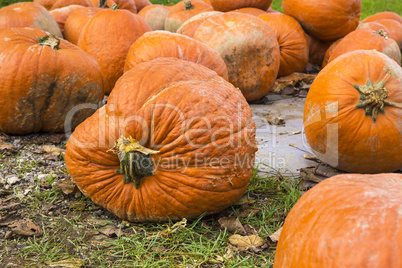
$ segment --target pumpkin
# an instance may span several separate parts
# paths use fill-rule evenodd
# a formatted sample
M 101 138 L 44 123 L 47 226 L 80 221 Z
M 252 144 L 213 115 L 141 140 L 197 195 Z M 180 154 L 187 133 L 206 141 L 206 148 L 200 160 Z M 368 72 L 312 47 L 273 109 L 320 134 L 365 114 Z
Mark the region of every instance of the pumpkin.
M 56 9 L 50 11 L 50 13 L 52 16 L 56 21 L 57 22 L 62 34 L 64 34 L 64 26 L 66 21 L 71 14 L 76 10 L 85 8 L 85 7 L 78 5 L 71 5 L 69 6 L 68 6 Z
M 38 4 L 44 7 L 48 10 L 50 10 L 50 9 L 55 2 L 57 0 L 33 0 L 33 2 Z
M 78 41 L 78 46 L 97 60 L 101 67 L 105 77 L 106 82 L 105 93 L 109 94 L 118 78 L 123 74 L 125 60 L 129 49 L 134 41 L 144 33 L 152 30 L 141 17 L 127 10 L 111 8 L 103 10 L 92 17 L 83 28 Z
M 211 5 L 211 4 L 210 0 L 201 0 L 204 2 L 209 5 Z
M 204 213 L 210 214 L 223 210 L 241 198 L 247 187 L 252 174 L 256 148 L 255 137 L 255 126 L 250 109 L 241 92 L 210 69 L 198 64 L 173 58 L 159 58 L 137 65 L 121 77 L 110 95 L 107 104 L 76 128 L 68 141 L 65 158 L 68 171 L 80 190 L 97 204 L 104 207 L 121 218 L 134 222 L 179 220 L 183 218 L 194 218 Z
M 89 7 L 94 6 L 91 1 L 92 0 L 34 0 L 33 2 L 38 4 L 44 6 L 46 9 L 51 10 L 64 7 L 71 5 L 76 5 L 87 6 Z
M 165 23 L 165 30 L 172 32 L 176 32 L 185 21 L 198 14 L 204 12 L 213 10 L 211 6 L 207 4 L 200 0 L 193 0 L 189 1 L 182 1 L 171 7 L 171 11 L 166 18 Z
M 322 67 L 325 67 L 329 62 L 329 60 L 331 56 L 332 55 L 334 50 L 339 43 L 343 38 L 341 38 L 339 39 L 331 44 L 331 45 L 327 50 L 325 54 L 324 59 L 322 65 Z
M 158 5 L 154 4 L 156 5 L 151 5 L 144 7 L 139 13 L 138 11 L 138 15 L 142 17 L 152 29 L 153 30 L 164 30 L 165 21 L 167 16 L 171 11 L 170 7 L 162 5 Z
M 327 41 L 334 41 L 345 36 L 350 32 L 355 30 L 359 23 L 361 6 L 361 0 L 333 0 L 329 2 L 320 0 L 283 0 L 282 5 L 284 13 L 293 17 L 301 24 L 306 33 L 320 40 Z
M 322 181 L 304 194 L 290 211 L 286 219 L 278 241 L 274 262 L 274 268 L 281 267 L 309 267 L 313 268 L 332 267 L 402 267 L 402 214 L 402 174 L 389 174 L 364 175 L 360 174 L 344 174 L 335 176 Z
M 388 29 L 390 37 L 396 41 L 401 51 L 402 49 L 402 23 L 397 22 L 396 20 L 388 19 L 382 19 L 375 21 L 375 22 L 380 24 L 387 28 Z
M 57 23 L 47 10 L 42 6 L 38 4 L 34 3 L 26 2 L 20 2 L 22 3 L 17 3 L 4 7 L 0 9 L 0 30 L 11 28 L 26 27 L 32 27 L 41 29 L 62 38 L 62 35 L 60 29 Z
M 252 101 L 263 97 L 271 91 L 279 70 L 280 56 L 279 45 L 274 32 L 265 22 L 255 16 L 234 12 L 228 12 L 207 18 L 198 28 L 194 34 L 193 38 L 206 44 L 217 51 L 226 63 L 228 69 L 229 81 L 235 86 L 240 88 L 247 100 Z
M 293 18 L 285 14 L 279 13 L 266 13 L 258 17 L 266 22 L 274 31 L 277 37 L 280 49 L 280 66 L 278 74 L 278 77 L 286 76 L 296 72 L 302 72 L 308 62 L 309 56 L 309 49 L 306 36 L 300 24 Z
M 136 4 L 136 8 L 138 12 L 142 10 L 144 8 L 153 4 L 148 0 L 134 0 L 135 4 Z
M 314 64 L 321 66 L 323 62 L 326 52 L 333 42 L 319 40 L 311 36 L 306 34 L 307 39 L 309 47 L 309 63 Z
M 273 9 L 270 7 L 269 7 L 266 12 L 269 13 L 282 13 L 278 11 Z
M 205 44 L 186 36 L 166 31 L 154 31 L 146 33 L 136 40 L 130 48 L 125 63 L 125 71 L 129 70 L 140 63 L 149 61 L 159 57 L 172 57 L 197 63 L 209 68 L 228 81 L 228 71 L 225 63 L 219 54 L 214 50 Z
M 221 11 L 225 12 L 230 11 L 237 9 L 248 7 L 259 8 L 257 9 L 267 10 L 270 6 L 272 2 L 272 0 L 233 0 L 229 1 L 225 0 L 210 0 L 210 2 L 215 11 Z
M 334 49 L 331 54 L 327 62 L 330 62 L 339 56 L 348 52 L 356 50 L 369 50 L 374 49 L 385 54 L 399 63 L 401 62 L 401 53 L 397 44 L 392 38 L 389 38 L 384 30 L 374 31 L 368 29 L 364 29 L 360 28 L 350 33 L 342 39 Z
M 398 14 L 394 12 L 386 11 L 382 12 L 380 12 L 367 17 L 361 22 L 372 22 L 376 21 L 380 19 L 392 19 L 397 21 L 402 24 L 402 17 Z
M 218 14 L 222 14 L 222 12 L 216 11 L 206 11 L 208 12 L 203 12 L 185 21 L 180 27 L 177 31 L 177 33 L 185 35 L 190 37 L 194 37 L 193 36 L 195 32 L 198 28 L 208 17 L 218 15 Z
M 379 23 L 375 22 L 367 22 L 363 23 L 360 23 L 357 29 L 363 28 L 365 29 L 369 29 L 373 31 L 378 31 L 382 30 L 386 32 L 387 36 L 391 37 L 390 36 L 390 33 L 388 29 L 383 25 Z
M 266 11 L 265 11 L 261 9 L 250 7 L 246 7 L 244 8 L 236 9 L 231 12 L 238 12 L 246 14 L 253 15 L 258 17 L 260 15 L 266 14 Z
M 67 19 L 64 25 L 64 35 L 65 39 L 72 43 L 76 45 L 78 44 L 79 37 L 82 30 L 88 21 L 94 16 L 101 11 L 102 11 L 102 8 L 94 7 L 88 7 L 83 9 L 79 9 L 73 12 Z
M 307 96 L 304 111 L 304 127 L 306 139 L 312 150 L 319 159 L 343 171 L 358 173 L 370 173 L 393 172 L 402 167 L 402 132 L 400 131 L 402 123 L 402 68 L 393 60 L 384 54 L 373 50 L 356 50 L 338 57 L 321 70 L 312 84 Z
M 134 0 L 105 0 L 107 1 L 101 0 L 92 0 L 92 4 L 93 2 L 94 6 L 104 8 L 110 8 L 114 5 L 116 5 L 120 8 L 118 9 L 124 9 L 129 11 L 133 13 L 137 13 L 137 9 L 136 4 Z
M 0 68 L 0 131 L 13 135 L 22 135 L 39 132 L 62 132 L 73 129 L 96 110 L 99 102 L 103 99 L 104 89 L 103 75 L 99 65 L 93 58 L 71 43 L 36 28 L 11 28 L 0 31 L 0 57 L 2 61 Z

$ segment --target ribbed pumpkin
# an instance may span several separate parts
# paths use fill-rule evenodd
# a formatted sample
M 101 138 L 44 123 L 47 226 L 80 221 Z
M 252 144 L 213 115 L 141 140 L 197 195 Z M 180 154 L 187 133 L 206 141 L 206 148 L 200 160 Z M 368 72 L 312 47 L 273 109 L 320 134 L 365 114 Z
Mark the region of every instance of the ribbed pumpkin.
M 361 0 L 333 0 L 329 1 L 315 0 L 283 0 L 282 5 L 284 13 L 293 17 L 301 24 L 306 33 L 320 40 L 327 41 L 334 41 L 345 36 L 350 32 L 356 29 L 359 23 L 361 6 Z
M 373 31 L 370 29 L 364 29 L 360 28 L 350 33 L 341 40 L 332 52 L 328 62 L 330 62 L 341 55 L 351 51 L 358 50 L 370 50 L 374 49 L 385 54 L 394 60 L 399 63 L 401 62 L 401 53 L 397 44 L 393 39 L 388 37 L 385 31 L 381 30 L 377 31 Z
M 373 50 L 357 50 L 340 56 L 323 68 L 312 84 L 307 96 L 304 111 L 304 127 L 306 139 L 311 148 L 319 159 L 343 171 L 359 173 L 369 173 L 392 172 L 402 167 L 402 134 L 401 130 L 402 120 L 402 68 L 393 60 L 384 54 Z
M 252 7 L 264 10 L 267 10 L 270 6 L 272 2 L 272 0 L 233 0 L 229 1 L 225 0 L 210 0 L 210 2 L 214 10 L 221 11 L 225 12 L 247 7 Z
M 400 23 L 395 20 L 391 19 L 381 19 L 374 22 L 384 25 L 389 31 L 389 36 L 396 41 L 401 51 L 402 49 L 402 23 Z
M 379 23 L 375 22 L 361 22 L 357 28 L 358 29 L 362 28 L 367 29 L 369 29 L 373 31 L 378 31 L 382 30 L 386 32 L 387 36 L 391 37 L 390 36 L 390 33 L 388 29 L 383 25 Z
M 38 4 L 34 3 L 26 2 L 17 3 L 4 7 L 0 9 L 0 30 L 11 28 L 26 27 L 32 27 L 41 29 L 62 38 L 62 35 L 60 29 L 57 23 L 47 10 L 42 6 Z
M 55 0 L 51 1 L 45 0 L 34 0 L 34 3 L 37 3 L 44 6 L 45 7 L 49 10 L 51 10 L 64 7 L 71 5 L 79 5 L 83 6 L 92 7 L 94 6 L 91 0 Z
M 329 60 L 334 50 L 339 43 L 343 38 L 341 38 L 339 39 L 331 44 L 331 45 L 327 50 L 325 54 L 324 59 L 322 65 L 322 67 L 325 67 L 329 62 Z
M 105 94 L 109 94 L 118 78 L 123 74 L 125 60 L 129 49 L 134 41 L 144 33 L 152 30 L 141 17 L 127 10 L 119 9 L 106 9 L 93 16 L 83 28 L 78 41 L 78 46 L 97 60 L 101 67 L 106 80 Z
M 103 76 L 99 65 L 93 58 L 74 45 L 64 40 L 51 35 L 37 28 L 12 28 L 0 31 L 0 56 L 2 60 L 0 66 L 0 131 L 14 135 L 23 135 L 38 132 L 65 132 L 65 127 L 73 129 L 96 110 L 99 102 L 103 99 Z
M 94 5 L 94 6 L 99 7 L 106 8 L 110 8 L 114 5 L 116 4 L 119 8 L 120 9 L 124 9 L 129 11 L 133 13 L 137 13 L 137 9 L 136 4 L 134 0 L 105 0 L 107 1 L 101 0 L 91 0 Z
M 261 15 L 266 14 L 266 11 L 263 10 L 258 8 L 249 7 L 245 7 L 245 8 L 236 9 L 231 12 L 236 12 L 252 15 L 259 17 L 257 16 Z
M 306 35 L 299 23 L 293 18 L 285 14 L 279 13 L 266 13 L 258 17 L 266 22 L 274 31 L 277 37 L 280 49 L 280 65 L 278 77 L 286 76 L 296 72 L 302 72 L 308 62 L 309 56 L 309 48 Z
M 241 198 L 247 187 L 252 173 L 256 148 L 255 137 L 255 126 L 250 108 L 239 90 L 212 71 L 201 65 L 172 58 L 160 58 L 137 65 L 121 77 L 109 97 L 108 103 L 76 128 L 68 142 L 65 158 L 68 171 L 80 190 L 97 204 L 104 207 L 123 219 L 135 222 L 179 220 L 183 218 L 193 218 L 205 213 L 215 213 L 231 205 Z
M 185 21 L 198 14 L 204 12 L 214 10 L 211 6 L 205 3 L 201 0 L 191 0 L 187 1 L 182 1 L 171 7 L 171 11 L 166 18 L 165 23 L 165 30 L 172 32 L 176 32 Z
M 62 34 L 64 35 L 64 26 L 66 21 L 70 15 L 74 12 L 79 9 L 83 9 L 86 8 L 80 5 L 70 5 L 68 6 L 56 9 L 50 11 L 50 13 L 55 20 L 57 22 Z
M 325 55 L 326 52 L 333 42 L 331 41 L 322 41 L 315 38 L 307 34 L 306 35 L 309 46 L 309 63 L 319 65 L 321 66 L 323 62 Z
M 255 16 L 234 12 L 229 12 L 210 17 L 201 24 L 196 31 L 193 38 L 206 44 L 216 50 L 224 60 L 227 66 L 230 82 L 241 90 L 248 101 L 256 100 L 264 96 L 271 91 L 276 79 L 279 70 L 280 56 L 279 45 L 274 32 L 265 22 Z
M 102 8 L 96 7 L 86 7 L 88 8 L 81 9 L 73 12 L 67 19 L 64 25 L 64 37 L 70 42 L 77 45 L 82 30 L 91 18 L 101 11 L 102 11 Z
M 373 22 L 380 19 L 392 19 L 397 21 L 402 24 L 402 16 L 394 12 L 386 11 L 382 12 L 380 12 L 372 15 L 365 18 L 362 22 Z
M 277 245 L 274 263 L 274 268 L 285 267 L 291 268 L 308 267 L 312 268 L 333 267 L 353 267 L 357 268 L 376 267 L 402 267 L 402 207 L 402 174 L 388 174 L 375 175 L 345 174 L 332 177 L 321 182 L 302 196 L 287 216 Z
M 138 15 L 142 17 L 152 29 L 153 30 L 164 30 L 166 17 L 171 12 L 171 8 L 167 6 L 154 4 L 156 5 L 151 5 L 144 7 L 139 13 L 138 11 Z
M 185 35 L 191 37 L 193 37 L 195 32 L 202 23 L 209 17 L 214 16 L 220 14 L 222 14 L 222 12 L 216 11 L 206 11 L 208 12 L 204 12 L 200 13 L 189 19 L 184 22 L 177 31 L 177 33 Z
M 141 11 L 144 8 L 153 4 L 148 0 L 134 0 L 135 4 L 136 4 L 137 12 Z
M 159 57 L 172 57 L 200 64 L 212 70 L 225 79 L 228 80 L 228 71 L 225 63 L 219 54 L 214 50 L 205 44 L 186 36 L 166 31 L 154 31 L 146 33 L 136 40 L 130 48 L 125 63 L 125 72 L 131 69 L 140 63 L 150 61 Z

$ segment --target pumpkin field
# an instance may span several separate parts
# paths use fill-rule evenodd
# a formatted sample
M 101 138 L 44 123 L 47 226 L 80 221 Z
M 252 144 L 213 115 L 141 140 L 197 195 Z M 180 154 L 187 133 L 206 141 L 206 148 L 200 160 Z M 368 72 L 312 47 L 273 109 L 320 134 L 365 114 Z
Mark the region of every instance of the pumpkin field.
M 0 267 L 196 267 L 209 268 L 232 267 L 313 267 L 375 267 L 402 268 L 402 4 L 400 0 L 103 0 L 0 0 Z

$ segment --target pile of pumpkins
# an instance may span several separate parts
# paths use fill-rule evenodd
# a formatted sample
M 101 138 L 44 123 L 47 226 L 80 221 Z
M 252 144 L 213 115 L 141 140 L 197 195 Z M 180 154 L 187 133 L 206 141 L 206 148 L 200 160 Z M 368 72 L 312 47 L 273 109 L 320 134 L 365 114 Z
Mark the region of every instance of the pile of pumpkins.
M 392 12 L 380 12 L 360 22 L 361 0 L 282 0 L 284 14 L 271 9 L 271 0 L 200 0 L 182 1 L 172 6 L 153 5 L 147 0 L 34 0 L 33 3 L 19 3 L 0 9 L 0 130 L 10 135 L 22 135 L 39 132 L 73 132 L 69 138 L 65 158 L 69 173 L 81 191 L 95 202 L 122 218 L 134 222 L 178 220 L 218 212 L 235 203 L 245 192 L 252 174 L 257 147 L 255 139 L 256 128 L 248 102 L 260 99 L 272 91 L 276 78 L 303 71 L 309 62 L 323 67 L 310 88 L 304 109 L 304 132 L 309 145 L 319 159 L 343 171 L 362 174 L 341 175 L 325 180 L 303 195 L 287 217 L 278 245 L 275 261 L 275 267 L 402 267 L 402 175 L 384 172 L 394 172 L 402 167 L 402 76 L 401 59 L 402 37 L 402 16 Z M 108 97 L 106 105 L 100 105 L 106 93 Z

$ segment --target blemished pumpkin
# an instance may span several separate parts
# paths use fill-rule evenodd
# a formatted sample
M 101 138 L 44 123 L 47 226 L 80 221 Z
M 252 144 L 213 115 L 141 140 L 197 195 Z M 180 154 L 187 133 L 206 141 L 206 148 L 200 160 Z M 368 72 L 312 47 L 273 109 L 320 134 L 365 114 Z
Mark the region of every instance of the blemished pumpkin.
M 176 32 L 185 21 L 198 14 L 209 11 L 213 11 L 212 7 L 201 0 L 186 0 L 177 3 L 177 4 L 171 7 L 171 11 L 166 18 L 165 23 L 165 30 L 172 32 Z
M 135 4 L 136 4 L 137 12 L 141 11 L 144 8 L 153 4 L 148 0 L 134 0 Z
M 210 2 L 215 11 L 220 11 L 224 12 L 231 11 L 237 9 L 249 7 L 258 8 L 258 9 L 267 10 L 270 6 L 272 2 L 272 0 L 233 0 L 229 1 L 225 0 L 210 0 Z
M 88 22 L 91 18 L 101 11 L 102 11 L 102 8 L 96 7 L 88 7 L 86 8 L 77 10 L 72 13 L 67 19 L 64 25 L 64 35 L 65 39 L 72 43 L 76 45 L 78 44 L 79 37 L 83 28 Z
M 41 29 L 62 38 L 62 34 L 59 27 L 57 23 L 48 11 L 44 7 L 40 5 L 35 3 L 25 2 L 20 2 L 22 3 L 17 3 L 4 7 L 0 9 L 0 30 L 11 28 L 26 27 L 32 27 Z
M 323 62 L 326 52 L 333 42 L 331 41 L 322 41 L 315 38 L 307 34 L 306 35 L 309 47 L 309 63 L 314 64 L 321 66 L 322 66 Z
M 51 15 L 55 20 L 57 22 L 62 34 L 63 34 L 64 37 L 64 27 L 65 23 L 70 15 L 74 12 L 79 9 L 83 9 L 86 8 L 80 5 L 70 5 L 68 6 L 51 10 L 50 13 Z
M 375 22 L 361 22 L 357 28 L 358 29 L 362 28 L 367 29 L 367 28 L 373 31 L 378 31 L 382 30 L 386 32 L 387 36 L 388 36 L 390 37 L 390 33 L 388 29 L 383 25 L 379 23 Z
M 255 126 L 250 108 L 240 91 L 211 70 L 201 65 L 173 58 L 159 58 L 138 65 L 120 77 L 106 104 L 92 116 L 78 126 L 68 141 L 65 158 L 68 171 L 80 190 L 97 204 L 104 207 L 122 219 L 137 222 L 179 220 L 183 218 L 194 218 L 204 213 L 210 214 L 223 210 L 241 198 L 247 187 L 253 170 L 255 152 L 257 149 L 255 141 Z
M 136 40 L 130 48 L 127 55 L 124 68 L 125 72 L 131 69 L 138 64 L 152 60 L 159 57 L 172 57 L 197 63 L 209 68 L 228 81 L 228 71 L 225 63 L 218 52 L 203 43 L 183 35 L 166 31 L 154 31 L 146 33 Z
M 193 37 L 195 32 L 202 23 L 209 17 L 214 16 L 220 14 L 222 14 L 222 12 L 216 11 L 206 11 L 208 12 L 204 12 L 200 13 L 189 19 L 184 22 L 177 31 L 177 33 L 185 35 L 191 37 Z
M 384 54 L 374 50 L 356 50 L 340 56 L 331 62 L 321 70 L 312 84 L 307 96 L 304 111 L 304 129 L 307 142 L 318 158 L 340 170 L 356 173 L 370 173 L 393 172 L 402 167 L 402 134 L 401 130 L 402 120 L 402 68 L 393 60 Z
M 374 175 L 352 174 L 344 174 L 335 176 L 322 181 L 304 194 L 290 211 L 283 226 L 276 249 L 274 264 L 274 268 L 285 267 L 293 268 L 302 267 L 320 268 L 325 267 L 353 267 L 357 268 L 374 267 L 402 267 L 402 207 L 402 174 L 387 173 Z
M 327 41 L 334 41 L 345 36 L 352 31 L 355 30 L 359 23 L 361 6 L 361 0 L 333 0 L 329 1 L 315 0 L 283 0 L 282 5 L 284 13 L 293 17 L 301 24 L 306 33 L 320 40 Z
M 51 1 L 45 0 L 34 0 L 34 2 L 40 4 L 44 6 L 49 10 L 51 10 L 64 7 L 71 5 L 79 5 L 88 7 L 92 7 L 94 6 L 91 0 L 55 0 Z
M 389 32 L 389 36 L 396 41 L 401 51 L 402 49 L 402 23 L 399 23 L 398 21 L 391 19 L 381 19 L 374 21 L 384 26 Z
M 73 129 L 96 110 L 99 102 L 103 99 L 104 91 L 104 83 L 102 71 L 96 60 L 74 45 L 36 28 L 12 28 L 0 31 L 0 58 L 2 59 L 0 67 L 0 131 L 13 135 L 22 135 L 39 132 L 62 132 Z
M 309 48 L 307 38 L 304 31 L 298 22 L 293 18 L 285 14 L 279 13 L 266 13 L 257 17 L 266 22 L 274 31 L 277 37 L 280 49 L 280 66 L 278 74 L 278 77 L 286 76 L 296 72 L 302 72 L 309 60 Z
M 359 28 L 345 36 L 338 44 L 334 49 L 329 57 L 328 62 L 330 62 L 341 55 L 351 51 L 358 50 L 370 50 L 374 49 L 385 54 L 400 64 L 401 60 L 401 53 L 399 49 L 398 44 L 393 39 L 388 37 L 387 33 L 383 30 L 374 31 L 370 29 L 365 29 Z
M 78 42 L 78 46 L 96 59 L 101 67 L 105 77 L 106 82 L 105 91 L 106 95 L 110 93 L 119 77 L 123 74 L 124 68 L 124 63 L 129 49 L 134 41 L 138 39 L 144 33 L 152 30 L 144 20 L 139 16 L 127 10 L 110 8 L 101 11 L 92 17 L 86 24 L 82 30 Z
M 152 29 L 153 30 L 164 30 L 166 17 L 171 12 L 171 8 L 167 6 L 154 4 L 156 5 L 151 5 L 144 7 L 139 13 L 138 11 L 138 15 L 142 17 Z
M 280 60 L 280 54 L 279 45 L 274 31 L 262 20 L 252 15 L 245 14 L 234 12 L 228 12 L 218 15 L 209 17 L 201 24 L 195 32 L 193 38 L 206 44 L 217 51 L 226 63 L 228 69 L 229 81 L 241 90 L 248 101 L 256 100 L 263 97 L 271 91 L 276 79 L 279 70 Z
M 380 19 L 392 19 L 397 21 L 402 24 L 402 16 L 394 12 L 387 11 L 381 12 L 380 12 L 367 17 L 363 20 L 361 21 L 365 23 L 368 22 L 373 22 Z
M 129 11 L 133 13 L 137 13 L 137 9 L 136 4 L 134 0 L 105 0 L 107 1 L 101 0 L 91 0 L 94 5 L 94 6 L 108 9 L 109 8 L 116 4 L 119 8 L 120 9 L 124 9 Z

